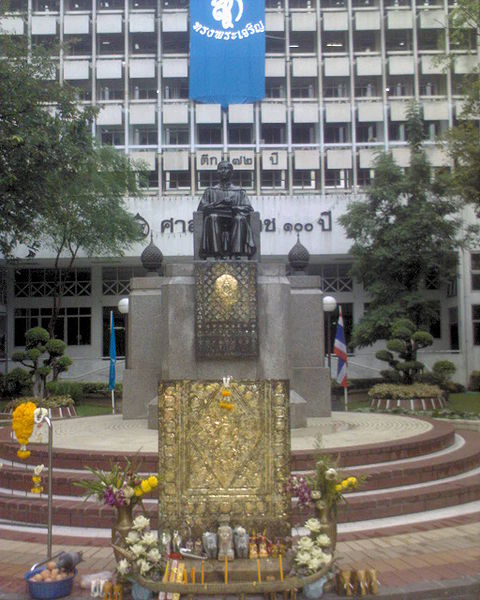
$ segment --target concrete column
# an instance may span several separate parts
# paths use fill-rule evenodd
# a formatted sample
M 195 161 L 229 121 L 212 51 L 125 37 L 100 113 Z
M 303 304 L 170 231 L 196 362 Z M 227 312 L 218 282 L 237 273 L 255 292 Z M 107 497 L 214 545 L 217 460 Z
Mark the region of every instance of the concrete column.
M 310 417 L 330 416 L 331 410 L 330 377 L 328 369 L 324 367 L 324 322 L 322 301 L 321 280 L 320 276 L 294 275 L 288 277 L 291 285 L 289 331 L 289 343 L 291 367 L 291 388 L 307 402 L 306 413 Z

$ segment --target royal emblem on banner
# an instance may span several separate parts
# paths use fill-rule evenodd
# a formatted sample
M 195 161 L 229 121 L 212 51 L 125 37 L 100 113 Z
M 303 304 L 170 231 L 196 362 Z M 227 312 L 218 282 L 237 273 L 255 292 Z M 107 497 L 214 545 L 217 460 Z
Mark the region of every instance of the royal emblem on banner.
M 234 26 L 232 20 L 232 12 L 234 0 L 212 0 L 211 4 L 213 8 L 212 15 L 216 21 L 220 21 L 224 29 L 233 28 Z M 243 12 L 243 0 L 236 0 L 238 11 L 234 21 L 237 22 L 241 19 Z

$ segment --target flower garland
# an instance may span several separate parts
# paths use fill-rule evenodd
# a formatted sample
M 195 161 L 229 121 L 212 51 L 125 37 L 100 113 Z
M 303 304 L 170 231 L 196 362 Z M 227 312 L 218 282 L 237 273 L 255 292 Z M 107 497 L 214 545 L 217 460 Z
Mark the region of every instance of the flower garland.
M 20 448 L 17 452 L 17 456 L 22 460 L 28 459 L 31 453 L 26 447 L 33 432 L 34 426 L 34 413 L 37 407 L 33 402 L 27 402 L 19 405 L 14 411 L 12 417 L 12 428 L 20 445 Z
M 229 389 L 231 377 L 223 377 L 223 386 L 221 391 L 222 399 L 219 404 L 220 408 L 230 411 L 234 409 L 234 404 L 228 400 L 231 395 L 231 390 Z
M 35 466 L 34 469 L 34 474 L 32 477 L 33 487 L 31 488 L 31 492 L 35 494 L 40 494 L 42 493 L 44 488 L 40 485 L 42 481 L 42 479 L 41 475 L 44 469 L 45 468 L 43 464 Z

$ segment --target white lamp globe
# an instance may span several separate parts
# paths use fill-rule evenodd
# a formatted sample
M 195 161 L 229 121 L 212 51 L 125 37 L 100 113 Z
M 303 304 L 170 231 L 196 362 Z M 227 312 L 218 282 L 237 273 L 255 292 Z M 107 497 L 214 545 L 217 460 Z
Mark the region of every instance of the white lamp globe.
M 326 296 L 322 299 L 323 309 L 326 312 L 332 312 L 336 309 L 337 303 L 334 297 L 330 296 Z
M 124 314 L 128 314 L 129 310 L 129 299 L 127 298 L 122 298 L 118 303 L 118 308 L 120 313 Z

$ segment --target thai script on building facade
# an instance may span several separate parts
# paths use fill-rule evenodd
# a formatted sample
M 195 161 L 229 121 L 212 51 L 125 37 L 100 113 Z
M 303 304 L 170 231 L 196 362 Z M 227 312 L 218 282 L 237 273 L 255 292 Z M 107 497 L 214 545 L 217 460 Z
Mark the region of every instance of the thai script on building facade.
M 277 226 L 277 218 L 266 218 L 260 221 L 260 231 L 267 233 L 273 233 L 282 231 L 286 233 L 295 232 L 311 232 L 315 229 L 315 225 L 319 226 L 321 232 L 332 232 L 332 215 L 331 211 L 324 211 L 320 214 L 320 218 L 315 223 L 309 222 L 304 223 L 300 222 L 287 222 Z M 160 224 L 160 234 L 170 233 L 179 234 L 193 233 L 193 220 L 175 219 L 173 217 L 162 220 Z

